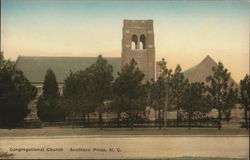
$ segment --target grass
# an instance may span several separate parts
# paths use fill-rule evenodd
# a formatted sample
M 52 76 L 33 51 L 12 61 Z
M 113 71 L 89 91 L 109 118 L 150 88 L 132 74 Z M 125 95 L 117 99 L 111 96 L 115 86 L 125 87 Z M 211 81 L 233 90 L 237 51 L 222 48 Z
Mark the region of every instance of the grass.
M 186 156 L 184 157 L 169 158 L 157 159 L 149 159 L 152 160 L 245 160 L 247 159 L 239 158 L 223 158 L 217 157 L 219 158 L 214 157 L 216 158 L 212 157 L 192 157 Z M 142 159 L 145 160 L 150 160 L 148 159 Z M 133 159 L 128 159 L 131 160 Z M 135 158 L 134 160 L 136 160 Z M 139 160 L 138 158 L 137 160 Z
M 220 130 L 220 131 L 214 128 L 205 128 L 193 129 L 189 130 L 185 128 L 169 128 L 160 130 L 155 128 L 137 128 L 133 130 L 127 129 L 121 129 L 115 128 L 111 129 L 111 128 L 102 130 L 95 128 L 87 129 L 89 128 L 69 128 L 49 127 L 45 127 L 47 128 L 33 129 L 0 129 L 0 137 L 4 137 L 19 136 L 23 137 L 24 136 L 71 136 L 92 135 L 181 135 L 179 136 L 184 135 L 182 136 L 189 135 L 209 135 L 213 136 L 213 135 L 217 136 L 244 135 L 246 136 L 249 135 L 248 131 L 245 129 L 224 129 Z
M 178 157 L 174 158 L 168 158 L 152 159 L 111 159 L 114 160 L 246 160 L 248 159 L 238 158 L 220 158 L 220 157 L 218 158 L 214 157 L 216 158 L 212 157 L 214 158 L 210 157 Z M 100 160 L 107 160 L 105 159 L 97 159 Z M 87 159 L 85 160 L 89 160 L 91 159 Z
M 243 158 L 223 158 L 217 157 L 219 158 L 215 157 L 196 157 L 184 156 L 184 157 L 168 158 L 152 159 L 127 159 L 130 160 L 247 160 Z M 117 160 L 119 159 L 114 159 Z

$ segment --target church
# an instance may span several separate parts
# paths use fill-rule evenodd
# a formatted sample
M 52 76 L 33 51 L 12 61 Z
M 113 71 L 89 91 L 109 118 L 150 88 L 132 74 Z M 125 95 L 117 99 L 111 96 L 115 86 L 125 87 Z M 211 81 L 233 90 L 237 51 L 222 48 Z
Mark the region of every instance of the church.
M 147 81 L 153 79 L 155 80 L 156 75 L 155 72 L 155 56 L 154 39 L 153 24 L 153 20 L 124 20 L 123 23 L 122 38 L 122 48 L 121 57 L 104 57 L 113 67 L 114 77 L 120 71 L 122 66 L 129 62 L 133 57 L 137 63 L 138 68 L 143 71 L 145 75 L 144 81 Z M 71 71 L 74 72 L 79 70 L 83 70 L 88 67 L 96 61 L 97 57 L 48 57 L 36 56 L 32 57 L 24 56 L 20 56 L 17 58 L 16 65 L 17 69 L 23 71 L 24 74 L 32 84 L 38 88 L 38 96 L 42 94 L 42 88 L 44 79 L 46 72 L 49 68 L 53 70 L 56 76 L 59 86 L 59 90 L 62 95 L 63 91 L 64 81 Z
M 113 68 L 114 77 L 117 77 L 117 72 L 121 71 L 121 68 L 133 58 L 137 63 L 138 68 L 145 74 L 144 81 L 156 80 L 160 73 L 160 69 L 155 60 L 155 50 L 154 37 L 153 20 L 123 20 L 122 37 L 122 44 L 121 57 L 104 57 Z M 21 70 L 31 83 L 33 85 L 39 90 L 37 96 L 40 96 L 42 94 L 42 90 L 45 74 L 48 69 L 52 69 L 56 76 L 59 88 L 59 91 L 61 95 L 63 94 L 64 82 L 68 75 L 69 75 L 70 71 L 75 72 L 79 70 L 83 70 L 88 67 L 96 61 L 97 57 L 48 57 L 36 56 L 32 57 L 28 56 L 18 56 L 16 63 L 16 69 Z M 208 55 L 201 63 L 183 72 L 184 76 L 191 82 L 205 82 L 206 77 L 212 75 L 212 67 L 218 64 Z M 36 117 L 36 108 L 34 102 L 31 108 L 32 111 L 30 115 L 31 119 Z M 237 118 L 241 117 L 240 113 L 233 112 L 232 116 Z M 231 77 L 230 81 L 236 85 L 234 86 L 239 86 Z

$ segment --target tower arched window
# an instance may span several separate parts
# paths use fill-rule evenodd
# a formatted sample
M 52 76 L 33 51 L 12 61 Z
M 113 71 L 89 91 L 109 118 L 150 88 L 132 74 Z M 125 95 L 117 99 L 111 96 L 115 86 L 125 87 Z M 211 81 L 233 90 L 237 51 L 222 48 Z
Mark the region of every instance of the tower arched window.
M 140 36 L 139 49 L 146 49 L 146 40 L 145 35 L 142 35 Z
M 133 35 L 131 39 L 131 49 L 134 50 L 138 48 L 138 37 L 135 35 Z

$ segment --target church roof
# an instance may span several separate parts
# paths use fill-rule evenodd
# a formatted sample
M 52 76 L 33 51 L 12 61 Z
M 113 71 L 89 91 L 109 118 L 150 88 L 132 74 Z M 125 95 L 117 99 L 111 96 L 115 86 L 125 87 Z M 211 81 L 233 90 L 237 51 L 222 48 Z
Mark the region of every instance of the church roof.
M 183 72 L 184 76 L 190 81 L 188 82 L 206 82 L 206 78 L 209 76 L 213 75 L 213 73 L 212 68 L 217 66 L 217 63 L 209 56 L 206 57 L 206 58 L 202 60 L 199 64 Z M 233 83 L 237 88 L 238 86 L 238 85 L 230 76 L 229 82 Z
M 83 70 L 88 67 L 96 61 L 97 57 L 46 57 L 24 56 L 19 56 L 16 62 L 16 68 L 19 70 L 23 71 L 24 74 L 31 83 L 42 83 L 44 82 L 44 78 L 46 73 L 49 68 L 53 70 L 59 83 L 63 83 L 67 76 L 69 75 L 70 71 L 75 72 L 79 70 Z M 109 61 L 107 62 L 113 66 L 113 70 L 114 76 L 117 76 L 117 71 L 118 73 L 121 69 L 121 58 L 119 57 L 103 57 Z

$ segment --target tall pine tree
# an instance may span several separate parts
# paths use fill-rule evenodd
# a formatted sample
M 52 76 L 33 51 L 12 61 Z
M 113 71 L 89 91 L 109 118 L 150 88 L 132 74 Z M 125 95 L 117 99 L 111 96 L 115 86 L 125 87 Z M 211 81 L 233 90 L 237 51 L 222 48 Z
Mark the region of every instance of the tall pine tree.
M 97 111 L 99 115 L 99 124 L 101 130 L 103 127 L 103 121 L 102 114 L 107 110 L 106 107 L 105 102 L 106 102 L 111 99 L 112 88 L 113 74 L 113 67 L 109 64 L 107 60 L 105 59 L 100 55 L 99 55 L 95 63 L 85 70 L 88 74 L 89 81 L 87 82 L 89 83 L 87 89 L 89 94 L 88 96 L 89 102 L 91 102 L 95 107 L 95 111 Z
M 22 123 L 27 115 L 28 111 L 29 113 L 28 106 L 29 102 L 35 98 L 36 94 L 37 91 L 35 87 L 30 84 L 30 83 L 21 71 L 16 70 L 15 65 L 14 63 L 8 60 L 5 60 L 1 51 L 0 56 L 0 127 L 14 127 L 22 125 Z
M 134 122 L 136 119 L 141 113 L 145 111 L 146 105 L 146 93 L 144 85 L 142 83 L 144 76 L 143 72 L 139 70 L 134 59 L 132 59 L 130 63 L 125 65 L 120 73 L 118 73 L 118 77 L 116 79 L 113 85 L 113 99 L 112 103 L 113 109 L 118 115 L 118 118 L 120 113 L 124 112 L 127 114 L 131 129 L 133 129 L 134 125 Z
M 43 86 L 43 92 L 41 96 L 39 98 L 37 102 L 38 118 L 42 121 L 50 122 L 61 121 L 65 120 L 65 113 L 61 106 L 57 104 L 60 97 L 58 89 L 58 85 L 55 74 L 54 73 L 51 69 L 48 69 L 46 74 Z
M 232 83 L 229 81 L 230 77 L 230 73 L 228 71 L 220 61 L 217 66 L 212 68 L 213 72 L 213 75 L 210 76 L 206 79 L 209 84 L 207 90 L 211 99 L 213 107 L 214 108 L 218 110 L 218 130 L 222 129 L 221 128 L 221 124 L 222 118 L 223 113 L 231 111 L 231 110 L 236 102 L 237 98 L 235 96 L 237 95 L 237 91 L 234 87 Z
M 248 75 L 246 75 L 243 80 L 240 81 L 240 101 L 243 106 L 244 110 L 244 115 L 246 127 L 246 129 L 249 129 L 249 118 L 250 112 L 249 114 L 250 110 L 250 76 Z

